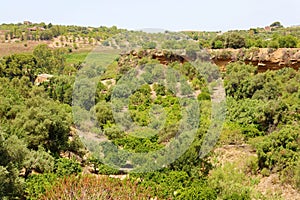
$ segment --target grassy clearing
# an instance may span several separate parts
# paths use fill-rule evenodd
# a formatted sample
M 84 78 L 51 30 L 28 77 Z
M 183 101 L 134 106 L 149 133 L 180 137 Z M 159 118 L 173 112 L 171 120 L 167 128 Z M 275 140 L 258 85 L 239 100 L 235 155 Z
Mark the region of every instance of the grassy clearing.
M 99 62 L 99 61 L 107 63 L 107 62 L 111 62 L 110 63 L 115 60 L 118 55 L 116 52 L 94 52 L 86 50 L 87 51 L 79 51 L 70 53 L 66 55 L 66 62 L 69 64 L 73 64 L 86 61 L 89 62 Z
M 83 52 L 74 52 L 66 55 L 66 62 L 69 64 L 77 64 L 75 63 L 83 62 L 86 58 L 90 52 L 89 51 L 85 51 Z
M 120 55 L 116 52 L 97 52 L 84 51 L 80 52 L 73 52 L 69 54 L 66 55 L 66 60 L 67 64 L 71 65 L 81 63 L 79 62 L 84 63 L 93 68 L 95 67 L 105 69 L 105 73 L 102 75 L 101 80 L 116 78 L 117 70 L 118 65 L 116 60 L 119 56 Z

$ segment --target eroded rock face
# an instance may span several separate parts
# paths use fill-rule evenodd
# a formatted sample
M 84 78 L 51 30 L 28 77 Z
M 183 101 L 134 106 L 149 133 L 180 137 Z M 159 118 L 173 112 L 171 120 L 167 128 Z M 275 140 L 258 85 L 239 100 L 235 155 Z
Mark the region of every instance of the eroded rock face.
M 225 71 L 228 64 L 233 62 L 240 61 L 257 66 L 259 72 L 264 72 L 268 70 L 278 70 L 285 67 L 289 67 L 293 68 L 297 70 L 300 68 L 300 48 L 286 49 L 288 48 L 276 49 L 278 50 L 267 48 L 253 48 L 249 49 L 232 49 L 210 50 L 207 51 L 210 56 L 212 62 L 219 66 L 222 71 Z M 173 62 L 181 62 L 179 63 L 189 62 L 190 59 L 188 57 L 184 52 L 171 52 L 163 50 L 149 49 L 150 50 L 132 51 L 122 55 L 119 60 L 119 66 L 129 65 L 130 66 L 138 66 L 138 60 L 145 58 L 149 58 L 158 60 L 162 65 L 167 65 Z M 210 60 L 200 58 L 204 61 Z
M 275 50 L 268 48 L 253 48 L 251 49 L 242 49 L 236 50 L 232 49 L 214 50 L 210 50 L 211 58 L 213 62 L 221 68 L 221 70 L 226 70 L 226 65 L 232 62 L 238 61 L 242 61 L 248 64 L 251 64 L 258 67 L 258 72 L 263 72 L 269 70 L 277 70 L 285 67 L 289 67 L 293 68 L 297 70 L 300 68 L 300 49 L 298 48 L 289 49 L 285 48 Z

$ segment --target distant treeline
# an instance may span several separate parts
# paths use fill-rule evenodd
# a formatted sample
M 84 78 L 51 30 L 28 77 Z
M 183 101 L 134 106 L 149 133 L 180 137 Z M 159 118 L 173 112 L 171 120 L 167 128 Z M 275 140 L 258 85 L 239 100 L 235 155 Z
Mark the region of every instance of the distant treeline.
M 188 35 L 195 40 L 199 41 L 199 45 L 204 48 L 219 49 L 228 48 L 232 48 L 236 49 L 241 48 L 249 48 L 253 47 L 264 48 L 293 48 L 300 47 L 300 27 L 283 27 L 280 22 L 276 22 L 264 28 L 252 28 L 248 30 L 239 30 L 229 31 L 225 33 L 217 32 L 199 32 L 195 31 L 183 32 Z
M 275 22 L 263 28 L 251 28 L 248 30 L 234 30 L 223 33 L 219 32 L 193 31 L 183 31 L 183 33 L 187 35 L 198 43 L 201 48 L 217 49 L 230 48 L 238 49 L 239 48 L 249 48 L 253 47 L 264 48 L 293 48 L 300 47 L 300 27 L 297 26 L 284 28 L 280 22 Z M 8 40 L 17 39 L 21 41 L 29 40 L 33 40 L 37 41 L 42 40 L 51 40 L 60 36 L 62 40 L 70 42 L 76 42 L 76 38 L 85 38 L 88 40 L 94 39 L 97 41 L 104 41 L 112 36 L 122 32 L 133 32 L 123 29 L 119 29 L 115 26 L 109 27 L 102 26 L 98 27 L 88 27 L 69 25 L 53 25 L 52 23 L 46 24 L 44 22 L 40 23 L 36 23 L 24 22 L 25 23 L 11 24 L 4 24 L 0 25 L 0 35 L 4 41 Z
M 45 24 L 44 22 L 40 23 L 36 23 L 24 22 L 25 23 L 11 24 L 4 24 L 0 25 L 0 32 L 1 30 L 5 40 L 18 39 L 22 41 L 27 40 L 50 40 L 56 37 L 61 36 L 65 36 L 70 37 L 68 40 L 73 38 L 72 37 L 69 36 L 80 37 L 93 38 L 99 41 L 104 40 L 114 35 L 123 31 L 123 30 L 119 29 L 115 26 L 109 27 L 101 26 L 97 28 L 91 27 L 72 26 L 56 25 L 51 24 L 53 23 Z

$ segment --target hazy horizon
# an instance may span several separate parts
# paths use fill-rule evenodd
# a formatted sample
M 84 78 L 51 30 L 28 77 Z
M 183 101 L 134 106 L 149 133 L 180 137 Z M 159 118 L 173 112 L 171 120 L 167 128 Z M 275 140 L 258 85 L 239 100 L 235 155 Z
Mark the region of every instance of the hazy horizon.
M 2 2 L 0 16 L 0 23 L 17 23 L 26 20 L 34 22 L 41 22 L 66 25 L 93 26 L 93 27 L 106 26 L 110 27 L 115 25 L 120 28 L 124 28 L 130 30 L 153 29 L 161 29 L 173 31 L 193 30 L 204 31 L 213 31 L 246 30 L 250 28 L 265 27 L 275 21 L 279 21 L 285 26 L 300 25 L 300 20 L 294 16 L 300 6 L 300 2 L 296 0 L 288 0 L 281 4 L 275 2 L 270 0 L 261 1 L 257 0 L 247 1 L 230 0 L 226 1 L 218 1 L 216 0 L 203 2 L 190 0 L 182 1 L 173 1 L 169 0 L 161 1 L 156 0 L 148 1 L 139 1 L 135 0 L 123 1 L 113 0 L 109 2 L 92 0 L 88 1 L 62 1 L 54 0 L 49 3 L 44 4 L 37 0 L 29 1 L 24 1 L 16 0 L 13 5 L 8 2 Z

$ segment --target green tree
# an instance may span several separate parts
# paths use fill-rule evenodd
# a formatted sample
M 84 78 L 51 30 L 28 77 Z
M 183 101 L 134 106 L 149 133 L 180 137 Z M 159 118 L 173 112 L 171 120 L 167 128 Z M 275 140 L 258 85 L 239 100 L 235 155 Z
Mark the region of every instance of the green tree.
M 48 29 L 51 29 L 53 27 L 52 23 L 49 23 L 47 26 Z
M 103 129 L 106 124 L 110 123 L 114 123 L 114 119 L 112 111 L 112 108 L 110 104 L 105 101 L 100 101 L 100 102 L 96 104 L 95 108 L 94 108 L 97 121 L 99 126 Z
M 42 31 L 40 34 L 40 39 L 43 40 L 49 40 L 53 39 L 53 33 L 49 30 L 44 30 L 46 31 Z
M 278 21 L 275 22 L 273 22 L 270 26 L 270 27 L 275 28 L 280 28 L 284 26 Z
M 155 49 L 157 45 L 155 42 L 146 42 L 148 43 L 144 43 L 143 46 L 144 49 Z
M 215 49 L 223 49 L 224 47 L 224 45 L 222 41 L 220 40 L 218 40 L 214 42 L 213 47 Z
M 225 39 L 224 35 L 220 35 L 216 37 L 212 40 L 211 47 L 213 49 L 221 49 L 225 47 Z
M 227 95 L 235 97 L 236 99 L 247 98 L 251 97 L 254 93 L 256 88 L 254 87 L 253 86 L 252 82 L 252 78 L 256 73 L 257 69 L 258 68 L 250 65 L 246 65 L 242 63 L 231 63 L 233 64 L 229 64 L 226 68 L 226 75 L 224 79 L 224 83 Z
M 73 87 L 74 81 L 75 83 L 74 77 L 66 76 L 55 76 L 48 81 L 50 82 L 44 82 L 43 85 L 46 91 L 48 92 L 49 96 L 50 97 L 55 100 L 59 100 L 62 104 L 63 103 L 71 105 L 72 103 Z
M 291 35 L 289 35 L 285 36 L 279 37 L 278 41 L 280 49 L 281 48 L 296 48 L 298 43 L 298 39 L 295 37 Z
M 25 175 L 26 179 L 30 173 L 34 170 L 39 173 L 49 173 L 53 171 L 54 167 L 54 158 L 47 152 L 46 152 L 44 148 L 40 146 L 38 149 L 38 151 L 31 150 L 31 151 L 27 156 L 24 162 L 24 166 L 26 170 Z
M 279 44 L 278 40 L 271 40 L 268 45 L 269 49 L 270 48 L 278 49 L 279 48 Z
M 284 126 L 279 130 L 272 133 L 269 137 L 265 137 L 261 143 L 257 144 L 258 151 L 257 152 L 258 156 L 258 160 L 260 169 L 267 168 L 275 171 L 280 171 L 290 166 L 296 166 L 299 155 L 299 126 Z
M 41 44 L 34 48 L 33 54 L 37 61 L 37 66 L 42 69 L 44 69 L 47 71 L 45 72 L 51 73 L 52 71 L 53 66 L 52 65 L 53 54 L 50 48 L 45 44 Z
M 22 197 L 23 193 L 23 187 L 24 179 L 19 176 L 19 172 L 24 165 L 23 163 L 25 158 L 29 152 L 24 141 L 20 139 L 15 135 L 8 136 L 8 135 L 4 133 L 0 129 L 0 199 L 12 199 Z
M 12 79 L 17 77 L 18 78 L 22 78 L 20 77 L 25 76 L 29 77 L 30 81 L 33 82 L 39 70 L 37 66 L 37 62 L 35 58 L 31 55 L 21 54 L 14 54 L 9 56 L 3 57 L 3 58 L 0 62 L 0 76 L 5 77 Z
M 41 144 L 47 150 L 49 150 L 54 153 L 58 153 L 62 150 L 65 150 L 67 146 L 68 138 L 72 121 L 71 118 L 71 111 L 69 106 L 60 104 L 56 102 L 39 97 L 33 97 L 35 98 L 28 99 L 17 115 L 13 123 L 16 129 L 20 131 L 22 136 L 27 143 L 29 148 L 37 150 Z
M 244 38 L 241 34 L 234 32 L 232 33 L 230 33 L 226 35 L 225 40 L 225 47 L 228 48 L 238 49 L 241 48 L 246 47 L 246 43 L 245 36 Z

